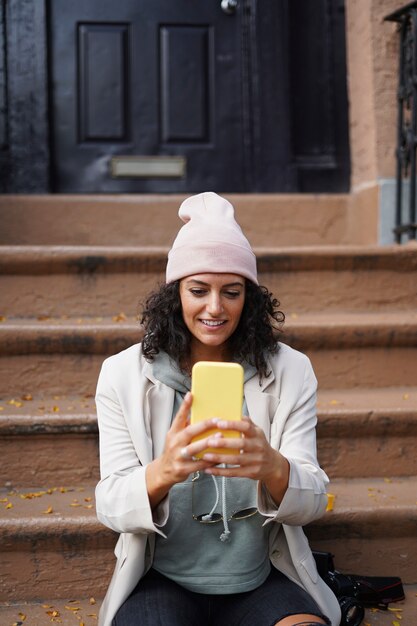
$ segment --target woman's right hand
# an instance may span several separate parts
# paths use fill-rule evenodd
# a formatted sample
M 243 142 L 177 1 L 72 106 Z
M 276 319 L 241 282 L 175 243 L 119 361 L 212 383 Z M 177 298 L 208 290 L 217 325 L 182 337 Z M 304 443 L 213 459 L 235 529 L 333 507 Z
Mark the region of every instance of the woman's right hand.
M 146 480 L 149 499 L 153 510 L 167 494 L 172 486 L 177 483 L 182 482 L 193 472 L 200 471 L 212 466 L 212 462 L 196 459 L 192 457 L 207 448 L 210 436 L 192 443 L 192 438 L 216 427 L 216 418 L 193 425 L 188 424 L 188 417 L 192 403 L 192 395 L 188 391 L 177 413 L 167 434 L 163 453 L 160 457 L 152 461 L 146 468 Z

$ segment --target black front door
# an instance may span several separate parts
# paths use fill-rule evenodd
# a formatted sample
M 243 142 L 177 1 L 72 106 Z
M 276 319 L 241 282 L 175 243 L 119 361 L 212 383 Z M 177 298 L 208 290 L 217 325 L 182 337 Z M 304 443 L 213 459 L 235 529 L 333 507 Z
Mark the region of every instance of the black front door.
M 103 0 L 51 0 L 50 5 L 50 56 L 52 64 L 52 85 L 54 161 L 55 188 L 61 192 L 183 192 L 207 189 L 229 191 L 246 189 L 244 154 L 244 115 L 242 110 L 241 13 L 225 14 L 217 0 Z
M 332 105 L 347 98 L 336 85 L 344 83 L 345 74 L 340 62 L 335 76 L 331 63 L 335 52 L 344 55 L 342 0 L 315 0 L 314 4 L 305 0 L 238 0 L 234 11 L 233 0 L 49 0 L 47 5 L 52 154 L 52 191 L 70 193 L 196 192 L 200 191 L 241 192 L 342 191 L 348 182 L 346 119 L 339 119 L 342 107 Z

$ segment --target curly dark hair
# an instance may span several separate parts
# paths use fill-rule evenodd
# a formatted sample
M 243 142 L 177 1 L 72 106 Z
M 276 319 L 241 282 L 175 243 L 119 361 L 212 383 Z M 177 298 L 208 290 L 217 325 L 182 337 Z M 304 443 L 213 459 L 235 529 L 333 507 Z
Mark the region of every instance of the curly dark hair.
M 238 326 L 229 340 L 229 347 L 234 360 L 240 362 L 245 360 L 257 369 L 260 379 L 269 375 L 266 355 L 276 353 L 278 349 L 275 333 L 280 332 L 285 319 L 284 313 L 279 310 L 279 302 L 266 287 L 257 285 L 246 279 L 245 301 Z M 186 326 L 183 319 L 178 280 L 168 284 L 162 284 L 158 290 L 150 294 L 144 305 L 141 321 L 144 327 L 145 333 L 143 340 L 143 354 L 147 360 L 152 361 L 154 356 L 163 350 L 181 366 L 189 359 L 190 355 L 192 335 Z

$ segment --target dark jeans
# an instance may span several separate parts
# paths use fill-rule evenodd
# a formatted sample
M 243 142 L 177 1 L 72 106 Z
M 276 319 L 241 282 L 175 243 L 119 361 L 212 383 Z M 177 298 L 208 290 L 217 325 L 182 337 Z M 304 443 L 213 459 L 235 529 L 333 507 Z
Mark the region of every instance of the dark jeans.
M 303 613 L 321 617 L 330 624 L 329 620 L 323 616 L 316 603 L 306 592 L 275 569 L 273 567 L 270 575 L 261 586 L 251 591 L 237 594 L 213 595 L 196 593 L 186 589 L 152 569 L 145 576 L 119 610 L 113 621 L 113 626 L 254 626 L 272 626 L 278 621 L 286 616 Z

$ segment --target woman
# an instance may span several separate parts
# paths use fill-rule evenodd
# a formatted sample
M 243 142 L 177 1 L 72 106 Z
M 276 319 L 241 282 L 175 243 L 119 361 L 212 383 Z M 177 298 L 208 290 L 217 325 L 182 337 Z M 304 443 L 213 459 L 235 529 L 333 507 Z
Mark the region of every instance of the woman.
M 233 205 L 212 192 L 187 198 L 178 212 L 184 223 L 169 253 L 165 284 L 147 300 L 142 320 L 145 330 L 144 341 L 104 361 L 98 384 L 96 397 L 100 435 L 101 478 L 96 491 L 98 519 L 121 535 L 116 547 L 117 565 L 100 614 L 100 626 L 181 626 L 208 625 L 306 626 L 322 624 L 338 625 L 341 618 L 337 600 L 326 584 L 320 579 L 302 526 L 321 516 L 325 510 L 327 477 L 317 463 L 315 436 L 316 380 L 308 358 L 274 339 L 274 332 L 284 318 L 270 292 L 258 285 L 255 255 L 234 218 Z M 243 436 L 225 441 L 221 433 L 232 425 L 216 418 L 191 426 L 188 419 L 191 406 L 190 374 L 193 364 L 200 361 L 236 361 L 243 365 L 245 374 L 243 415 L 242 422 L 232 426 Z M 215 449 L 227 447 L 235 452 L 227 455 L 218 454 Z M 197 459 L 196 455 L 210 447 L 212 451 Z

